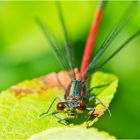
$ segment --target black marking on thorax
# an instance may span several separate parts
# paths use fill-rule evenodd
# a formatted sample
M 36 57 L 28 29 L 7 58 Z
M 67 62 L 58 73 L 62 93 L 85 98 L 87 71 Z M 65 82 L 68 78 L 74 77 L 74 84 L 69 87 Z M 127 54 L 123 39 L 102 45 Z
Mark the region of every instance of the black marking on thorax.
M 80 95 L 82 88 L 82 81 L 80 80 L 72 80 L 71 83 L 68 93 L 68 96 L 75 97 L 80 97 Z

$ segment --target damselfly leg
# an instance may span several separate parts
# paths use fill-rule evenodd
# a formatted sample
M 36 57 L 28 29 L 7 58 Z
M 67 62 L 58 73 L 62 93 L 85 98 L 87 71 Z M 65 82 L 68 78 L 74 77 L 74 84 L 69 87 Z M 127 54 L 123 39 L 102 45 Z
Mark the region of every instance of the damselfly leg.
M 41 114 L 40 113 L 40 117 L 44 117 L 45 115 L 49 113 L 49 112 L 52 107 L 52 106 L 57 99 L 58 101 L 62 102 L 62 99 L 61 98 L 57 96 L 57 98 L 56 96 L 50 105 L 47 111 Z
M 95 99 L 98 100 L 99 103 L 103 106 L 104 106 L 104 107 L 108 112 L 110 117 L 111 117 L 111 113 L 108 107 L 106 107 L 106 105 L 95 95 L 93 95 L 93 96 L 89 98 L 89 102 L 90 102 Z M 109 83 L 106 84 L 97 86 L 95 86 L 88 90 L 89 95 L 93 89 L 105 87 L 111 84 Z
M 56 111 L 52 113 L 52 117 L 53 116 L 59 120 L 57 121 L 63 124 L 66 125 L 70 124 L 69 123 L 69 121 L 65 119 L 63 119 L 57 116 L 56 114 L 60 113 L 57 111 Z
M 96 99 L 98 102 L 95 106 L 94 104 L 94 108 L 87 108 L 88 111 L 92 111 L 86 121 L 87 127 L 87 129 L 90 125 L 90 120 L 94 121 L 93 120 L 97 117 L 99 116 L 97 115 L 99 114 L 95 113 L 95 107 L 99 104 L 101 104 L 108 112 L 110 117 L 111 117 L 111 113 L 108 107 L 95 95 L 91 96 L 88 100 L 88 104 L 89 103 L 94 100 Z M 89 96 L 91 92 L 91 91 L 96 88 L 101 88 L 109 85 L 110 84 L 105 84 L 103 85 L 95 86 L 88 90 Z
M 107 106 L 95 95 L 93 95 L 93 96 L 89 98 L 89 102 L 93 101 L 94 99 L 98 100 L 98 102 L 108 111 L 110 118 L 111 116 L 111 112 Z
M 90 109 L 93 109 L 91 110 L 92 112 L 89 116 L 86 121 L 87 128 L 90 127 L 90 120 L 94 121 L 93 120 L 99 115 L 93 112 L 95 112 L 95 107 Z
M 87 89 L 87 97 L 89 97 L 91 92 L 95 89 L 96 89 L 108 86 L 109 85 L 111 84 L 109 83 L 101 85 L 91 87 L 88 91 Z

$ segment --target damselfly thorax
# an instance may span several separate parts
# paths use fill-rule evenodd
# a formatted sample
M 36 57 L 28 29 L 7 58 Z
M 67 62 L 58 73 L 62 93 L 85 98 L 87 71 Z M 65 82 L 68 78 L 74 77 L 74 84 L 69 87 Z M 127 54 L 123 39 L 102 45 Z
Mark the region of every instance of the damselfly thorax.
M 73 99 L 77 98 L 82 99 L 83 99 L 83 95 L 84 95 L 86 91 L 86 87 L 83 81 L 82 83 L 82 80 L 78 80 L 72 79 L 70 84 L 66 91 L 66 95 L 64 96 L 66 96 L 66 100 L 68 100 L 72 98 Z

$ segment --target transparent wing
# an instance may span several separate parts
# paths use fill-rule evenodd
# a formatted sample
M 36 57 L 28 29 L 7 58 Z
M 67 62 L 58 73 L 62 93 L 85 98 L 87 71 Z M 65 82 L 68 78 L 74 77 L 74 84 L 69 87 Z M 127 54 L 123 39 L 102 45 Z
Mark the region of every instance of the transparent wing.
M 67 32 L 66 27 L 62 13 L 61 6 L 60 8 L 60 4 L 58 1 L 56 4 L 57 8 L 60 21 L 61 25 L 64 38 L 64 40 L 66 52 L 67 59 L 70 67 L 73 73 L 73 77 L 75 80 L 74 66 L 73 67 L 72 56 L 70 44 L 68 37 L 68 36 Z
M 95 67 L 95 71 L 99 70 L 101 68 L 107 63 L 116 55 L 129 43 L 135 38 L 140 35 L 140 30 L 139 30 L 131 36 L 121 45 L 120 46 L 119 48 L 115 50 L 112 54 L 99 65 Z
M 65 51 L 60 43 L 55 36 L 49 29 L 46 25 L 43 24 L 39 18 L 36 18 L 36 21 L 39 26 L 43 32 L 48 42 L 50 47 L 59 61 L 63 68 L 66 70 L 70 69 L 70 68 L 65 58 L 66 56 L 62 54 L 66 52 Z
M 62 14 L 62 12 L 58 1 L 56 4 L 57 5 L 57 9 L 60 21 L 63 34 L 64 38 L 64 48 L 62 45 L 57 39 L 55 35 L 51 32 L 47 26 L 42 23 L 40 19 L 36 18 L 37 23 L 40 27 L 44 33 L 49 43 L 49 45 L 53 51 L 60 63 L 65 70 L 71 70 L 72 72 L 72 78 L 75 79 L 75 74 L 73 66 L 72 59 L 70 44 L 68 38 L 68 36 L 64 20 Z
M 114 27 L 112 31 L 107 37 L 101 46 L 99 50 L 95 56 L 91 61 L 86 70 L 84 76 L 87 77 L 92 73 L 98 69 L 96 68 L 95 68 L 98 63 L 98 61 L 99 63 L 101 59 L 106 50 L 108 49 L 113 41 L 119 34 L 123 29 L 132 17 L 134 14 L 136 10 L 137 2 L 138 1 L 134 1 L 130 6 L 126 12 L 122 17 L 119 23 Z

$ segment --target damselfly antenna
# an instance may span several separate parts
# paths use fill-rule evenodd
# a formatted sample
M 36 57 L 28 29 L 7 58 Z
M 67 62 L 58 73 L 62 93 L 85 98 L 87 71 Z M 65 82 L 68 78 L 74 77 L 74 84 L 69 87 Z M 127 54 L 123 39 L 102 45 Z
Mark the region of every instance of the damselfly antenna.
M 100 48 L 98 52 L 95 56 L 91 61 L 86 70 L 84 74 L 84 76 L 88 77 L 89 75 L 95 71 L 95 69 L 94 69 L 96 65 L 101 59 L 103 55 L 107 49 L 109 46 L 110 48 L 110 46 L 113 41 L 119 34 L 123 29 L 130 19 L 131 19 L 132 15 L 134 15 L 135 9 L 136 11 L 136 6 L 137 2 L 133 2 L 132 4 L 124 15 L 120 21 L 114 28 L 112 31 L 107 37 Z

